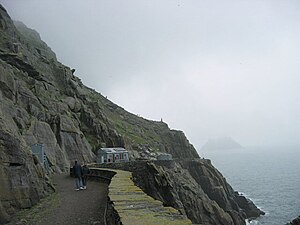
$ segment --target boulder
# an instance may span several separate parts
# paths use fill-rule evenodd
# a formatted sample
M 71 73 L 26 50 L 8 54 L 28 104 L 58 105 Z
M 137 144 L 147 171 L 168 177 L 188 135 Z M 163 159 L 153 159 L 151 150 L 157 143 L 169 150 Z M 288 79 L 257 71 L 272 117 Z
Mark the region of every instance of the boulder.
M 289 223 L 285 224 L 288 225 L 300 225 L 300 216 L 299 216 L 293 220 Z

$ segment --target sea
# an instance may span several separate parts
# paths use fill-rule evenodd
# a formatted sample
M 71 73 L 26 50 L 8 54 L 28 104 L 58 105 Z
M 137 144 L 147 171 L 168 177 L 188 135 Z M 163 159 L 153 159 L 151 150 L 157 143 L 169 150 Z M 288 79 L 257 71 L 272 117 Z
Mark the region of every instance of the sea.
M 236 192 L 237 191 L 249 198 L 262 210 L 267 214 L 254 220 L 247 221 L 247 224 L 254 225 L 284 225 L 300 215 L 300 148 L 294 147 L 266 148 L 252 147 L 250 148 L 223 150 L 200 152 L 200 156 L 206 158 L 211 159 L 212 163 L 223 175 Z

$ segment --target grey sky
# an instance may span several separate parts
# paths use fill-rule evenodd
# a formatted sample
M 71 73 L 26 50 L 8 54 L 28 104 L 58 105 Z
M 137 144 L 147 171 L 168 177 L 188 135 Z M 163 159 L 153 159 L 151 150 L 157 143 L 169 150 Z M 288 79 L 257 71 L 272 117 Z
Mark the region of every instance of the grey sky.
M 76 75 L 80 77 L 86 85 L 95 89 L 129 111 L 149 119 L 158 120 L 162 118 L 173 128 L 183 130 L 198 150 L 208 138 L 231 136 L 243 145 L 300 145 L 300 2 L 283 0 L 213 1 L 138 0 L 132 1 L 125 0 L 103 1 L 55 0 L 48 1 L 34 0 L 0 0 L 13 19 L 22 21 L 28 26 L 37 30 L 43 39 L 56 53 L 61 62 L 76 69 Z

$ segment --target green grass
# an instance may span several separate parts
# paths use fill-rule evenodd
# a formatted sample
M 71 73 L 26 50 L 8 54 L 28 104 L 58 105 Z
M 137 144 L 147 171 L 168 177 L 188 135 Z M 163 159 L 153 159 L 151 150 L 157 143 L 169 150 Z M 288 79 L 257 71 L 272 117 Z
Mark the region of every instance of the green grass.
M 22 224 L 27 225 L 34 225 L 41 221 L 49 212 L 50 214 L 51 209 L 55 208 L 59 205 L 61 200 L 59 194 L 56 192 L 43 199 L 36 205 L 31 208 L 27 209 L 19 210 L 21 211 L 17 212 L 13 219 L 8 225 L 12 225 L 18 223 L 16 222 L 22 221 Z

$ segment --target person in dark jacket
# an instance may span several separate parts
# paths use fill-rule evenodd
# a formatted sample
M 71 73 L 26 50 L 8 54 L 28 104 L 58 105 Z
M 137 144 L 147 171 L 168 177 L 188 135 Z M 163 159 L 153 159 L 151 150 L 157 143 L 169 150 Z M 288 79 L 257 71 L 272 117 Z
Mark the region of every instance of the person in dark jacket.
M 82 178 L 83 173 L 82 172 L 82 168 L 80 164 L 79 165 L 77 161 L 75 161 L 75 163 L 73 167 L 73 173 L 75 177 L 75 181 L 76 189 L 74 190 L 78 191 L 83 189 Z
M 83 165 L 82 169 L 83 177 L 82 176 L 83 189 L 86 189 L 87 183 L 87 177 L 89 173 L 90 175 L 90 169 L 86 166 L 88 165 Z

